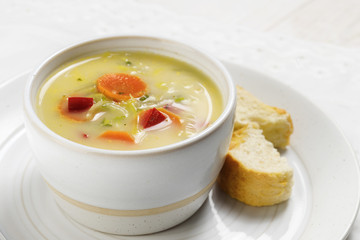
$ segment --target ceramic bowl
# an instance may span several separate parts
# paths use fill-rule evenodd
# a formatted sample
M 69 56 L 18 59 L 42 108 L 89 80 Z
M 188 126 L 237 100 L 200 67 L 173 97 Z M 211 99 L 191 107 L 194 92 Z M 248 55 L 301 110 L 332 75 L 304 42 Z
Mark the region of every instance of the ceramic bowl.
M 232 133 L 236 96 L 234 84 L 228 72 L 220 62 L 203 52 L 187 44 L 158 37 L 144 36 L 114 36 L 79 43 L 58 52 L 46 60 L 35 70 L 26 86 L 24 97 L 25 124 L 29 141 L 39 169 L 60 208 L 74 220 L 90 228 L 107 233 L 130 235 L 146 234 L 165 230 L 182 222 L 195 213 L 205 201 L 221 169 Z M 148 51 L 165 55 L 185 61 L 201 70 L 211 77 L 221 91 L 224 104 L 222 114 L 212 125 L 200 133 L 186 140 L 170 145 L 146 150 L 126 151 L 109 150 L 90 147 L 73 142 L 58 135 L 49 129 L 38 117 L 36 111 L 36 97 L 39 87 L 51 72 L 61 65 L 80 56 L 110 50 L 131 50 Z

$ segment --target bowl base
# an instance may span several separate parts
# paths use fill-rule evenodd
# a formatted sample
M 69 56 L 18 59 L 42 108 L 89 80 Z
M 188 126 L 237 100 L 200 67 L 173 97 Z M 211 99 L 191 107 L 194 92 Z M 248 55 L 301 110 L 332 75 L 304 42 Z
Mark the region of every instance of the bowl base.
M 129 211 L 124 211 L 124 215 L 120 215 L 117 211 L 114 215 L 113 210 L 108 209 L 109 211 L 105 213 L 100 213 L 91 209 L 82 207 L 78 204 L 74 204 L 66 200 L 55 193 L 53 194 L 57 203 L 64 213 L 79 224 L 97 231 L 113 234 L 122 235 L 141 235 L 159 232 L 175 226 L 183 222 L 189 218 L 200 208 L 207 198 L 210 190 L 204 193 L 193 201 L 184 206 L 171 210 L 149 215 L 148 214 L 142 215 L 140 213 L 145 211 L 140 210 L 138 213 L 125 214 Z

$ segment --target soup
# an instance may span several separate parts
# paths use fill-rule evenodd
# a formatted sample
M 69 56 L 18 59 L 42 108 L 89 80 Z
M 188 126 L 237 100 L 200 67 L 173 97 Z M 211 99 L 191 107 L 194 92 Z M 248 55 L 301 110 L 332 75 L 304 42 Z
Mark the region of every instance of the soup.
M 130 150 L 154 148 L 178 142 L 191 137 L 205 129 L 215 121 L 221 113 L 223 108 L 222 98 L 217 87 L 208 76 L 196 68 L 184 62 L 169 57 L 147 52 L 106 52 L 99 54 L 80 58 L 63 65 L 51 74 L 42 85 L 37 96 L 37 113 L 41 120 L 52 130 L 67 139 L 89 146 L 106 149 Z

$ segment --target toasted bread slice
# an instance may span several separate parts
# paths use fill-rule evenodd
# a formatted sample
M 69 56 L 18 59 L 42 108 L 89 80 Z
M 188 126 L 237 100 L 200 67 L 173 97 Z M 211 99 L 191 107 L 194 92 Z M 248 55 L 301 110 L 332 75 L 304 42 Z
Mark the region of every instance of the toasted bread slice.
M 229 150 L 223 167 L 219 175 L 218 180 L 220 187 L 232 197 L 251 206 L 267 206 L 276 204 L 287 200 L 290 196 L 293 183 L 293 170 L 289 165 L 286 158 L 280 156 L 279 152 L 274 148 L 272 143 L 266 140 L 262 134 L 262 130 L 255 124 L 248 124 L 239 129 L 234 130 Z
M 250 123 L 257 123 L 262 130 L 263 130 L 263 134 L 267 140 L 273 143 L 276 148 L 284 148 L 288 145 L 290 140 L 290 136 L 293 131 L 293 125 L 291 117 L 285 110 L 267 105 L 258 99 L 253 95 L 241 87 L 237 86 L 237 103 L 235 119 L 235 129 L 238 129 Z

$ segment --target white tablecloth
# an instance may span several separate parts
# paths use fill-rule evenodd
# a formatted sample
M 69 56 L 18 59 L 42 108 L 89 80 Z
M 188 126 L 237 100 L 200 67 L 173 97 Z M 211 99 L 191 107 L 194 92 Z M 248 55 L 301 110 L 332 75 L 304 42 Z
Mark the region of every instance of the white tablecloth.
M 341 128 L 353 147 L 358 158 L 360 151 L 360 49 L 348 49 L 324 44 L 305 42 L 288 37 L 262 33 L 241 27 L 236 20 L 236 16 L 223 16 L 224 21 L 219 22 L 211 18 L 190 16 L 169 11 L 165 6 L 134 1 L 101 1 L 92 0 L 88 1 L 5 1 L 0 3 L 0 85 L 23 73 L 30 71 L 45 58 L 55 51 L 84 39 L 116 34 L 147 34 L 158 35 L 185 41 L 202 48 L 222 60 L 238 64 L 258 71 L 277 79 L 300 92 L 326 112 Z M 360 218 L 356 222 L 348 239 L 360 239 Z M 222 14 L 220 5 L 218 14 Z M 2 118 L 7 116 L 1 113 Z

